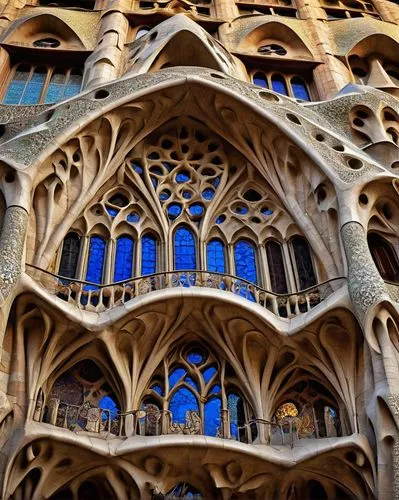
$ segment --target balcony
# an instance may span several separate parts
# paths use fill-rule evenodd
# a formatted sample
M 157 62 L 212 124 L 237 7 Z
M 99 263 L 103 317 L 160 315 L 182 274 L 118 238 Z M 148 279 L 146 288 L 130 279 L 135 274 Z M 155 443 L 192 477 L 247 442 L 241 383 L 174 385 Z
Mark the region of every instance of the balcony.
M 80 406 L 73 405 L 62 402 L 58 399 L 54 398 L 49 400 L 47 406 L 36 405 L 34 420 L 73 431 L 75 433 L 90 433 L 106 439 L 123 439 L 142 436 L 185 435 L 205 435 L 203 422 L 198 412 L 190 410 L 186 412 L 185 422 L 174 422 L 172 413 L 168 410 L 161 410 L 154 405 L 147 405 L 141 409 L 124 412 L 119 412 L 92 406 L 87 402 Z M 341 435 L 340 423 L 338 419 L 326 418 L 322 422 L 316 419 L 314 409 L 310 404 L 306 404 L 300 413 L 294 417 L 287 416 L 279 421 L 272 421 L 254 418 L 239 425 L 231 422 L 229 410 L 222 410 L 220 415 L 214 417 L 221 421 L 214 437 L 222 439 L 226 439 L 248 444 L 280 446 L 289 446 L 293 448 L 302 439 L 336 438 Z
M 26 263 L 26 273 L 50 293 L 83 311 L 102 312 L 120 306 L 129 301 L 155 291 L 174 288 L 193 288 L 198 287 L 217 290 L 232 294 L 257 304 L 281 318 L 291 318 L 307 312 L 322 302 L 335 291 L 342 287 L 346 280 L 345 276 L 334 278 L 297 293 L 283 295 L 268 291 L 246 280 L 236 276 L 201 270 L 183 270 L 157 273 L 110 284 L 97 284 L 56 275 L 32 265 Z

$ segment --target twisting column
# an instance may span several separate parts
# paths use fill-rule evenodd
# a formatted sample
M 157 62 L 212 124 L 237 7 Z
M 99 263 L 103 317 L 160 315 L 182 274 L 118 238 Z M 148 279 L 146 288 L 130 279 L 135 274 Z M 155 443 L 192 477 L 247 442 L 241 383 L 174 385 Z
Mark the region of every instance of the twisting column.
M 366 409 L 370 419 L 374 421 L 377 435 L 378 498 L 399 498 L 399 451 L 398 440 L 399 418 L 399 396 L 396 382 L 399 378 L 399 366 L 395 357 L 386 322 L 379 319 L 385 315 L 390 316 L 383 304 L 378 319 L 373 307 L 385 300 L 390 300 L 383 281 L 374 263 L 367 242 L 367 238 L 363 227 L 359 222 L 352 221 L 342 225 L 341 232 L 348 265 L 348 276 L 349 290 L 356 314 L 365 334 L 367 344 L 372 363 L 374 386 L 364 389 Z M 389 432 L 394 441 L 392 446 L 387 445 L 385 432 L 384 417 L 381 413 L 382 409 L 378 402 L 379 397 L 386 402 L 397 427 Z M 392 484 L 387 478 L 392 473 Z M 386 456 L 392 453 L 392 458 Z

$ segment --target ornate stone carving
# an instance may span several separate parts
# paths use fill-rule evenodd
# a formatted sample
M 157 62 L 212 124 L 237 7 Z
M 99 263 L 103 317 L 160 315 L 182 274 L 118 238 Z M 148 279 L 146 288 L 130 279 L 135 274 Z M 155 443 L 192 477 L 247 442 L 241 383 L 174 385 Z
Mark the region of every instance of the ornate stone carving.
M 348 273 L 349 289 L 352 300 L 356 308 L 357 313 L 361 316 L 373 305 L 377 303 L 386 293 L 384 283 L 375 266 L 368 247 L 365 233 L 363 228 L 358 222 L 349 222 L 342 227 L 341 231 L 346 255 L 348 263 Z

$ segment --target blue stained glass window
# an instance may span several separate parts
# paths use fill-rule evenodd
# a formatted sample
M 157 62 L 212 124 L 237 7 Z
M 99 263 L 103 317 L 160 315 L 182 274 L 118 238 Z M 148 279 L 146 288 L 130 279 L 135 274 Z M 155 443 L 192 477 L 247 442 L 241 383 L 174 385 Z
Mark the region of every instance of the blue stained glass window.
M 230 433 L 233 438 L 238 439 L 239 437 L 239 431 L 238 427 L 243 425 L 245 422 L 245 417 L 243 409 L 243 403 L 242 398 L 238 395 L 234 393 L 229 393 L 227 404 L 229 412 L 230 418 Z
M 108 206 L 106 206 L 106 209 L 108 213 L 112 218 L 116 217 L 116 216 L 119 212 L 120 211 L 114 208 L 112 208 Z
M 217 394 L 221 392 L 221 386 L 216 384 L 217 385 L 214 385 L 211 389 L 209 393 L 212 394 Z
M 105 240 L 99 236 L 92 236 L 90 239 L 89 255 L 88 260 L 86 275 L 86 280 L 90 282 L 100 284 L 102 280 L 105 253 L 106 245 Z M 94 289 L 96 288 L 89 285 L 85 289 Z
M 187 355 L 187 360 L 191 363 L 197 365 L 201 364 L 203 362 L 204 358 L 204 354 L 196 350 L 191 350 Z
M 264 216 L 268 216 L 273 214 L 273 210 L 268 207 L 263 207 L 261 210 L 261 212 Z
M 249 210 L 247 206 L 243 205 L 239 205 L 234 208 L 234 211 L 236 214 L 243 215 L 247 214 Z
M 47 71 L 46 67 L 40 67 L 35 69 L 30 79 L 25 88 L 20 104 L 36 104 L 39 102 L 44 83 L 47 75 Z
M 137 174 L 142 175 L 143 173 L 143 169 L 139 161 L 138 160 L 131 162 L 131 166 L 133 169 Z
M 186 374 L 186 370 L 180 367 L 178 367 L 170 373 L 169 377 L 169 381 L 170 389 L 172 389 L 181 378 Z
M 138 213 L 137 212 L 133 212 L 129 214 L 128 213 L 127 220 L 129 222 L 135 223 L 138 222 L 140 219 L 140 217 Z
M 25 88 L 26 83 L 28 79 L 30 72 L 30 67 L 27 65 L 19 65 L 17 68 L 11 81 L 9 84 L 8 88 L 3 100 L 4 104 L 19 104 Z
M 53 73 L 49 84 L 47 88 L 45 99 L 45 104 L 55 103 L 63 98 L 64 89 L 66 78 L 66 76 L 63 70 L 56 69 Z
M 192 232 L 188 229 L 184 227 L 179 227 L 176 231 L 174 237 L 174 254 L 175 270 L 185 270 L 196 269 L 196 245 L 194 236 Z
M 221 429 L 221 414 L 222 404 L 220 398 L 213 398 L 205 404 L 204 411 L 205 422 L 204 423 L 204 431 L 205 435 L 212 436 L 216 436 Z
M 132 277 L 133 257 L 134 244 L 133 240 L 130 236 L 122 235 L 117 239 L 116 244 L 115 264 L 114 273 L 114 282 L 122 281 L 128 279 Z
M 81 70 L 72 70 L 70 73 L 67 83 L 65 87 L 64 92 L 63 99 L 67 99 L 76 95 L 80 92 L 81 87 L 82 83 L 82 75 L 80 71 Z
M 141 273 L 142 275 L 153 274 L 156 272 L 157 256 L 157 242 L 156 237 L 150 234 L 147 234 L 142 237 L 142 258 Z
M 284 260 L 281 246 L 278 242 L 271 240 L 266 243 L 266 251 L 271 285 L 272 291 L 278 293 L 283 294 L 288 293 L 285 271 Z
M 215 374 L 217 371 L 218 370 L 214 367 L 208 367 L 203 371 L 202 375 L 206 383 L 208 383 Z
M 155 392 L 161 396 L 165 395 L 164 394 L 163 388 L 158 384 L 153 384 L 150 388 Z
M 219 216 L 216 219 L 216 224 L 220 224 L 224 222 L 226 218 L 227 217 L 223 214 Z
M 172 416 L 173 422 L 181 423 L 185 423 L 186 419 L 186 411 L 195 411 L 199 412 L 198 402 L 195 396 L 192 391 L 185 387 L 182 387 L 173 394 L 169 404 L 169 409 L 172 413 L 173 417 Z
M 249 242 L 245 240 L 239 240 L 234 247 L 234 254 L 236 271 L 236 275 L 253 283 L 257 283 L 256 257 L 254 245 Z
M 215 191 L 214 190 L 210 188 L 206 188 L 202 193 L 202 196 L 204 199 L 209 201 L 210 200 L 214 197 L 215 193 Z
M 182 208 L 180 204 L 176 203 L 171 203 L 168 207 L 168 215 L 171 220 L 173 220 L 177 218 L 180 214 L 182 210 Z
M 216 272 L 225 273 L 226 269 L 225 268 L 225 251 L 224 244 L 219 239 L 214 239 L 207 243 L 207 268 L 209 271 Z
M 184 199 L 191 199 L 192 197 L 192 193 L 189 191 L 183 191 L 183 193 L 182 194 Z
M 312 100 L 310 98 L 310 96 L 307 87 L 305 83 L 301 78 L 296 76 L 291 79 L 291 85 L 293 93 L 293 94 L 296 98 L 308 101 Z
M 107 395 L 107 396 L 102 397 L 99 402 L 99 408 L 106 410 L 109 410 L 109 415 L 111 419 L 113 419 L 117 417 L 118 413 L 120 410 L 117 403 L 111 396 Z M 108 412 L 103 412 L 102 415 L 102 420 L 108 420 Z
M 176 182 L 180 183 L 184 183 L 190 180 L 190 176 L 189 172 L 185 171 L 180 171 L 176 176 Z
M 190 377 L 186 377 L 184 380 L 187 384 L 194 388 L 198 393 L 199 391 L 199 389 L 197 383 Z
M 201 203 L 192 203 L 194 204 L 190 205 L 189 210 L 192 216 L 199 216 L 203 214 L 204 210 L 204 208 Z
M 283 95 L 288 95 L 288 93 L 286 85 L 284 78 L 280 75 L 273 75 L 272 78 L 272 87 L 273 91 L 277 92 Z
M 161 201 L 165 201 L 171 196 L 171 192 L 169 190 L 166 190 L 162 191 L 159 195 L 159 197 Z
M 258 72 L 254 74 L 253 78 L 253 82 L 254 84 L 264 88 L 268 88 L 268 84 L 267 79 L 265 74 L 261 72 Z

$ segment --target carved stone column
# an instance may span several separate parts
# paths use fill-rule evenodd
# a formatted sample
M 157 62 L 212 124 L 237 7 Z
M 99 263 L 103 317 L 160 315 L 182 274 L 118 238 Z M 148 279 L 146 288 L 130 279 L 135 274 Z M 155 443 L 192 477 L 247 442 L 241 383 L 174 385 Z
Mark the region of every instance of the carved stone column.
M 2 231 L 0 238 L 0 305 L 4 303 L 14 285 L 15 285 L 22 269 L 22 259 L 28 219 L 28 214 L 24 208 L 16 206 L 12 206 L 7 208 L 4 219 Z
M 368 247 L 366 235 L 364 229 L 360 223 L 356 222 L 348 222 L 341 228 L 341 232 L 348 265 L 348 274 L 349 292 L 359 320 L 361 321 L 369 308 L 384 297 L 389 298 L 385 289 L 385 285 L 375 265 Z

